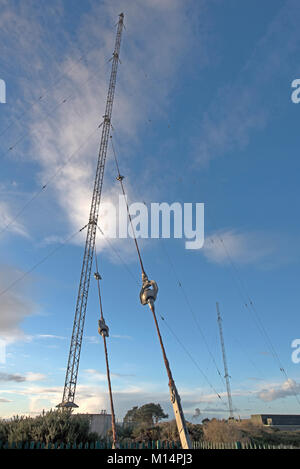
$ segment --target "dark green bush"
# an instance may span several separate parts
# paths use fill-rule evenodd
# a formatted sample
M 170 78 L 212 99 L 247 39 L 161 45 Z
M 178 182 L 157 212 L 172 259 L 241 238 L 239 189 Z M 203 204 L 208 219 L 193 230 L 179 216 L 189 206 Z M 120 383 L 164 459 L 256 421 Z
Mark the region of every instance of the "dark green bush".
M 42 442 L 46 444 L 51 443 L 84 443 L 98 440 L 98 435 L 94 433 L 89 433 L 89 419 L 88 415 L 79 415 L 73 414 L 68 410 L 58 409 L 60 410 L 51 410 L 36 417 L 31 417 L 15 416 L 9 420 L 0 420 L 0 440 L 10 443 L 15 442 L 24 442 L 29 441 Z

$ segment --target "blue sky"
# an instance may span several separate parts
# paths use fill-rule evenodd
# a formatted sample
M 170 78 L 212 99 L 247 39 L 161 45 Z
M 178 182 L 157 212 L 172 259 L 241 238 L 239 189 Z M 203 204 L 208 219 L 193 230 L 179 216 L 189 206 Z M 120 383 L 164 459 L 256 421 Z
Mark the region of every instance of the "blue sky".
M 219 0 L 184 1 L 176 0 L 93 1 L 57 0 L 50 2 L 1 0 L 0 34 L 2 47 L 0 76 L 7 84 L 7 103 L 0 105 L 1 172 L 0 177 L 0 291 L 4 290 L 57 247 L 61 248 L 31 273 L 1 294 L 0 336 L 7 341 L 7 362 L 0 365 L 0 416 L 7 417 L 17 413 L 34 414 L 54 406 L 61 401 L 85 237 L 76 236 L 64 245 L 63 241 L 87 223 L 100 132 L 96 130 L 103 116 L 118 14 L 124 10 L 126 29 L 123 34 L 119 72 L 113 113 L 114 139 L 129 201 L 205 203 L 205 245 L 200 251 L 186 250 L 182 239 L 142 239 L 141 246 L 147 274 L 159 283 L 157 309 L 166 349 L 187 418 L 191 420 L 197 407 L 201 412 L 200 418 L 228 416 L 225 387 L 216 369 L 223 370 L 216 317 L 216 300 L 220 303 L 236 415 L 247 416 L 253 413 L 299 413 L 299 405 L 293 393 L 300 393 L 299 365 L 291 361 L 291 342 L 298 337 L 299 218 L 296 211 L 299 204 L 299 106 L 291 101 L 291 82 L 300 77 L 299 52 L 300 5 L 294 0 L 257 1 Z M 122 261 L 102 238 L 97 240 L 101 268 L 104 314 L 110 328 L 109 351 L 117 417 L 121 419 L 129 408 L 149 402 L 160 402 L 171 417 L 167 379 L 150 311 L 139 304 L 140 272 L 132 239 L 112 241 Z M 82 412 L 109 411 L 103 346 L 97 333 L 98 308 L 96 286 L 92 278 L 86 320 L 76 399 Z M 103 201 L 116 201 L 119 192 L 110 148 L 103 187 Z M 288 375 L 283 376 L 257 321 L 261 321 Z M 21 209 L 47 182 L 47 188 L 15 218 Z M 168 324 L 197 363 L 198 369 L 170 331 Z

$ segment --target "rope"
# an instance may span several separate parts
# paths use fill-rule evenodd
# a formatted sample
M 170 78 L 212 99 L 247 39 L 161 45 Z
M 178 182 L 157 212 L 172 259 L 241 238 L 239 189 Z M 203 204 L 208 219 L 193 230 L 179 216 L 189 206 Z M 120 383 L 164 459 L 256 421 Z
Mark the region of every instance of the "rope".
M 118 162 L 114 146 L 113 143 L 112 136 L 111 134 L 110 138 L 114 156 L 115 161 L 118 175 L 117 179 L 120 183 L 125 202 L 126 204 L 128 217 L 131 225 L 133 235 L 138 256 L 141 268 L 142 275 L 146 275 L 143 264 L 139 247 L 137 241 L 129 209 L 128 203 L 126 197 L 123 181 L 124 177 L 120 173 Z M 153 315 L 154 320 L 158 336 L 162 351 L 164 361 L 167 373 L 169 380 L 169 386 L 175 386 L 170 367 L 166 354 L 160 331 L 155 312 L 154 303 L 150 301 L 148 303 Z
M 112 418 L 112 428 L 113 444 L 113 448 L 117 447 L 116 446 L 116 432 L 115 415 L 113 399 L 111 383 L 109 363 L 108 353 L 106 341 L 106 338 L 104 334 L 101 334 L 103 339 L 104 345 L 105 356 L 106 364 L 107 376 L 110 402 Z M 104 320 L 101 295 L 100 284 L 100 278 L 97 274 L 96 278 L 97 280 L 98 292 L 100 311 L 101 320 L 104 321 Z M 95 255 L 96 271 L 98 275 L 99 274 L 98 267 L 98 261 L 97 259 L 96 244 L 94 248 L 95 250 Z
M 136 238 L 135 233 L 132 222 L 126 197 L 123 181 L 124 177 L 120 173 L 118 162 L 115 150 L 113 143 L 112 136 L 110 136 L 111 142 L 112 147 L 115 161 L 118 175 L 117 180 L 119 180 L 122 190 L 123 195 L 125 200 L 127 209 L 128 217 L 130 221 L 132 230 L 139 259 L 140 264 L 141 266 L 142 274 L 145 273 L 142 260 L 141 255 L 138 244 Z M 153 315 L 154 321 L 160 344 L 167 373 L 169 379 L 169 383 L 170 389 L 174 388 L 175 384 L 167 357 L 165 349 L 159 327 L 157 319 L 153 302 L 149 301 L 148 304 Z M 217 393 L 213 387 L 212 387 L 217 396 L 221 399 L 221 396 Z M 204 373 L 200 369 L 196 363 L 197 367 L 201 372 L 204 376 Z M 185 350 L 189 355 L 191 359 L 191 355 Z M 196 362 L 193 360 L 194 364 Z M 179 339 L 176 340 L 179 342 Z
M 188 350 L 186 346 L 182 343 L 175 333 L 171 328 L 166 318 L 161 315 L 159 315 L 161 319 L 179 344 L 183 349 L 187 355 L 191 360 L 199 371 L 218 398 L 222 400 L 222 398 L 210 382 L 202 369 L 195 359 Z M 98 230 L 105 239 L 108 245 L 113 251 L 118 258 L 119 258 L 122 263 L 124 267 L 130 275 L 135 284 L 139 285 L 138 281 L 131 270 L 129 268 L 127 264 L 118 252 L 105 236 L 105 235 L 101 228 L 97 225 Z
M 135 232 L 132 221 L 127 200 L 123 183 L 124 176 L 121 176 L 118 163 L 114 146 L 111 134 L 110 139 L 112 147 L 118 175 L 117 179 L 120 183 L 122 191 L 126 205 L 128 217 L 131 225 L 133 235 L 136 248 L 141 268 L 143 274 L 145 274 L 145 272 L 141 256 L 140 251 L 136 237 Z

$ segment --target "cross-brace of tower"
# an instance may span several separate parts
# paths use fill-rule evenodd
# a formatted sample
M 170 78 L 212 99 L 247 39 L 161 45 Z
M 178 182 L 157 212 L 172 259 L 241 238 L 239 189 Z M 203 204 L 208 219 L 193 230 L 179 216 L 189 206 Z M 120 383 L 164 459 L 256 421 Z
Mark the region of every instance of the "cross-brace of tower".
M 216 305 L 217 311 L 217 316 L 220 334 L 220 338 L 221 342 L 222 352 L 224 367 L 225 378 L 227 391 L 229 410 L 230 418 L 232 419 L 234 418 L 233 411 L 233 406 L 231 393 L 230 382 L 229 378 L 230 378 L 228 371 L 227 361 L 226 357 L 224 340 L 222 326 L 222 321 L 219 309 L 219 305 L 217 301 Z
M 88 226 L 80 280 L 77 299 L 71 342 L 66 375 L 62 401 L 57 407 L 79 407 L 74 403 L 83 334 L 90 280 L 94 252 L 99 210 L 103 181 L 106 157 L 111 124 L 111 120 L 117 74 L 124 18 L 124 14 L 122 12 L 119 16 L 115 46 L 112 58 L 112 67 L 106 104 L 104 119 L 102 123 L 102 132 L 95 179 Z

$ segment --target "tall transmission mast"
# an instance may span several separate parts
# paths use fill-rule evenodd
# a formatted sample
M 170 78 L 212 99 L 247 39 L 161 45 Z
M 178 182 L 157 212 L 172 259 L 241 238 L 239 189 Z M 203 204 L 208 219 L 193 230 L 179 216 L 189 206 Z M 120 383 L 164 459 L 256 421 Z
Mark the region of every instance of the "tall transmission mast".
M 95 243 L 99 210 L 107 151 L 110 129 L 118 66 L 122 32 L 124 23 L 124 15 L 122 12 L 119 16 L 115 46 L 112 58 L 112 67 L 106 104 L 104 119 L 102 124 L 102 133 L 92 199 L 91 204 L 88 226 L 80 280 L 75 313 L 71 342 L 67 368 L 64 388 L 62 401 L 57 407 L 68 407 L 66 408 L 78 407 L 74 402 L 83 334 L 92 265 Z
M 217 301 L 216 305 L 217 313 L 217 318 L 219 327 L 221 344 L 222 349 L 222 353 L 224 365 L 224 369 L 226 384 L 228 400 L 230 417 L 232 419 L 234 418 L 233 411 L 233 405 L 232 400 L 230 383 L 229 379 L 230 377 L 228 371 L 227 361 L 226 357 L 224 340 L 222 326 L 222 321 L 219 309 L 219 304 Z

